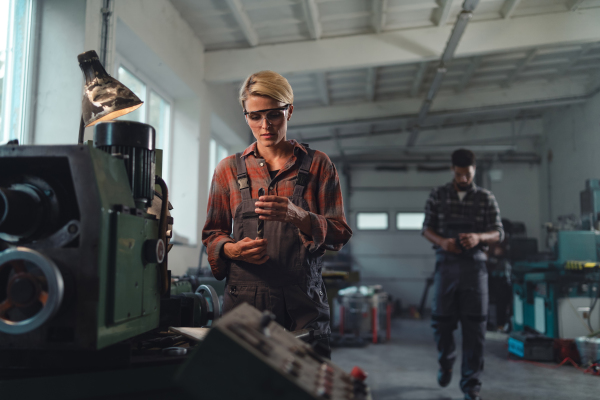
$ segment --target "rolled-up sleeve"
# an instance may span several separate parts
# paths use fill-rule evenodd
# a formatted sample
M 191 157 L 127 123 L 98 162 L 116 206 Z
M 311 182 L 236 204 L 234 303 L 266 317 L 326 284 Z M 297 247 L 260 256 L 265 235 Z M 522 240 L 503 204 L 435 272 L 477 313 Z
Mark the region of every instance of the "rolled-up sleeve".
M 438 212 L 439 204 L 438 195 L 438 191 L 434 188 L 430 193 L 429 197 L 426 202 L 425 207 L 425 218 L 423 223 L 422 234 L 424 234 L 427 229 L 430 229 L 437 233 L 439 227 Z
M 490 191 L 488 198 L 486 206 L 486 227 L 485 231 L 490 232 L 496 230 L 500 233 L 500 242 L 504 241 L 505 234 L 501 220 L 500 211 L 499 207 L 494 195 Z
M 222 256 L 222 248 L 226 243 L 235 241 L 231 238 L 232 217 L 229 202 L 229 193 L 226 187 L 220 183 L 218 174 L 219 168 L 217 168 L 212 180 L 208 202 L 206 222 L 202 232 L 202 242 L 206 246 L 208 259 L 213 274 L 216 279 L 221 280 L 226 277 L 230 266 L 230 261 Z
M 328 165 L 324 167 L 320 174 L 317 182 L 318 188 L 315 193 L 317 209 L 316 212 L 310 212 L 312 237 L 298 230 L 302 242 L 311 253 L 328 250 L 338 251 L 348 242 L 352 235 L 352 231 L 345 219 L 342 195 L 339 178 L 334 165 L 329 160 Z

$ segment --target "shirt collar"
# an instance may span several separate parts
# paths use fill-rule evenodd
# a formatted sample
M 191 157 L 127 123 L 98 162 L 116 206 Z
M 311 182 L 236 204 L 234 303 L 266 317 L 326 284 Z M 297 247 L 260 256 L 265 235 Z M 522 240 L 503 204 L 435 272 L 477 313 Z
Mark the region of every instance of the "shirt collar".
M 466 192 L 468 193 L 477 191 L 477 187 L 473 181 L 470 186 L 467 188 Z M 446 185 L 447 188 L 452 191 L 457 192 L 454 185 L 454 182 L 452 181 Z
M 256 158 L 258 156 L 257 151 L 257 142 L 255 141 L 248 147 L 245 150 L 242 154 L 241 157 L 245 157 L 249 155 L 249 154 L 253 154 Z M 304 146 L 293 139 L 292 139 L 288 141 L 294 146 L 294 151 L 293 149 L 294 154 L 298 154 L 299 151 L 303 151 L 304 153 L 308 153 L 305 147 Z

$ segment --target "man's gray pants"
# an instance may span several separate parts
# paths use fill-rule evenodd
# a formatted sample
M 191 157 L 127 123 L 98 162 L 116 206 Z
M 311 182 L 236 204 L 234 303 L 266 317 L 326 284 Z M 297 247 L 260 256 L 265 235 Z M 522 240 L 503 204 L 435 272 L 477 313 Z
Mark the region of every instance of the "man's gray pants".
M 438 360 L 441 368 L 446 370 L 452 368 L 457 355 L 454 337 L 454 333 L 460 320 L 463 335 L 461 377 L 460 386 L 463 392 L 479 391 L 481 387 L 480 375 L 484 367 L 484 361 L 483 357 L 488 307 L 488 276 L 485 261 L 475 260 L 471 258 L 438 255 L 434 280 L 434 299 L 432 307 L 432 325 L 438 352 Z

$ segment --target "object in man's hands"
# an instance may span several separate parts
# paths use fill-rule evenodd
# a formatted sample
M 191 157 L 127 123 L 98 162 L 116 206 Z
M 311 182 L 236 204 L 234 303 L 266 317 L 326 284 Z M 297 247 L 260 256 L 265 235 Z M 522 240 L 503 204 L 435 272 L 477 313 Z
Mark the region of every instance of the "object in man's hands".
M 257 239 L 263 239 L 264 235 L 264 220 L 261 220 L 259 217 L 257 227 Z M 265 194 L 264 188 L 260 188 L 258 192 L 258 194 L 259 198 Z

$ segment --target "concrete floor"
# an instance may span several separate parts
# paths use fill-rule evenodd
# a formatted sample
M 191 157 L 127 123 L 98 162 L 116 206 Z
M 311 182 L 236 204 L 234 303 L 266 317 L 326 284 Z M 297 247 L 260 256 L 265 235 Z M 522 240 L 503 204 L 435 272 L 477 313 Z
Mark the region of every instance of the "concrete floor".
M 437 354 L 434 346 L 432 332 L 428 321 L 397 319 L 393 321 L 392 340 L 388 343 L 375 345 L 371 344 L 364 348 L 333 348 L 332 361 L 349 372 L 355 364 L 368 372 L 367 382 L 371 388 L 374 400 L 404 399 L 409 400 L 459 400 L 464 398 L 458 386 L 460 371 L 459 361 L 455 367 L 453 379 L 448 387 L 440 388 L 436 382 L 437 366 Z M 507 359 L 506 335 L 490 334 L 486 342 L 485 372 L 482 377 L 483 385 L 481 395 L 484 400 L 512 400 L 523 399 L 532 400 L 541 399 L 597 400 L 600 395 L 600 377 L 583 373 L 570 366 L 551 369 Z M 460 344 L 459 330 L 455 337 Z

